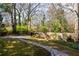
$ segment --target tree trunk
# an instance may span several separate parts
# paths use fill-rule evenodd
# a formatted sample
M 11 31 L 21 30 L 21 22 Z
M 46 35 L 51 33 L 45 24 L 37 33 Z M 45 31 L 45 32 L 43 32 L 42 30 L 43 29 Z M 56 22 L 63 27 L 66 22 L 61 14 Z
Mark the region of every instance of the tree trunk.
M 79 4 L 75 4 L 75 7 L 74 5 L 76 12 L 77 18 L 75 20 L 75 41 L 79 41 Z
M 31 16 L 30 18 L 30 32 L 31 30 Z
M 78 7 L 78 42 L 79 40 L 79 3 L 76 5 L 78 5 L 77 9 Z
M 28 14 L 27 25 L 27 33 L 28 31 L 28 23 L 30 20 L 30 14 L 31 10 L 30 7 L 31 9 L 31 4 L 29 2 L 28 10 Z
M 27 24 L 27 33 L 28 31 L 28 27 L 29 17 L 29 13 L 28 11 L 28 15 Z
M 14 19 L 13 28 L 13 33 L 16 33 L 16 3 L 13 3 L 13 14 L 14 18 L 12 19 Z
M 11 13 L 10 11 L 11 19 L 12 28 L 12 32 L 13 34 L 14 25 L 13 27 L 14 22 L 13 15 L 13 5 L 12 3 Z
M 19 18 L 19 25 L 21 25 L 21 19 L 20 12 L 18 16 Z

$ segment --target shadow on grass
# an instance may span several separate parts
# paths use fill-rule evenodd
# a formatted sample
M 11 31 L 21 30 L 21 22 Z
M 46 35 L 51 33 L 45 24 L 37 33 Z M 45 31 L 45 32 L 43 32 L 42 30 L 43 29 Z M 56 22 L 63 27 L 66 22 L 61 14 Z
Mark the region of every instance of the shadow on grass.
M 16 39 L 10 39 L 12 40 L 8 39 L 5 40 L 1 39 L 0 39 L 0 55 L 3 56 L 49 56 L 50 54 L 48 51 L 43 48 L 39 47 L 29 44 L 22 42 Z

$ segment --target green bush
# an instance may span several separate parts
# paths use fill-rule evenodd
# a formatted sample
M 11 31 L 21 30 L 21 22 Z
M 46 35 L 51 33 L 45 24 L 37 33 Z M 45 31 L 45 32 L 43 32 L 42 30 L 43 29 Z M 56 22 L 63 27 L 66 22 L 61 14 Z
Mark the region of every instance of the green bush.
M 54 42 L 62 45 L 67 46 L 74 49 L 79 49 L 79 44 L 74 42 L 66 42 L 62 40 L 55 40 L 57 41 L 52 41 Z
M 2 24 L 0 28 L 0 35 L 2 36 L 7 34 L 7 32 L 6 28 L 4 24 Z
M 60 20 L 54 20 L 52 24 L 52 31 L 55 32 L 61 32 L 61 25 L 59 21 Z
M 47 26 L 40 26 L 40 27 L 39 31 L 43 32 L 47 32 L 48 31 Z
M 21 34 L 22 33 L 26 32 L 27 30 L 27 26 L 25 25 L 20 25 L 22 26 L 17 25 L 16 27 L 16 31 Z
M 16 28 L 17 31 L 23 31 L 27 30 L 27 27 L 24 25 L 20 25 L 22 26 L 17 25 Z
M 68 43 L 71 45 L 67 45 L 70 47 L 75 49 L 79 49 L 79 44 L 75 43 Z
M 4 47 L 5 43 L 5 41 L 1 39 L 0 40 L 0 48 Z
M 61 18 L 62 19 L 54 19 L 52 22 L 52 31 L 55 32 L 69 32 L 68 26 L 69 28 L 67 21 L 66 20 Z

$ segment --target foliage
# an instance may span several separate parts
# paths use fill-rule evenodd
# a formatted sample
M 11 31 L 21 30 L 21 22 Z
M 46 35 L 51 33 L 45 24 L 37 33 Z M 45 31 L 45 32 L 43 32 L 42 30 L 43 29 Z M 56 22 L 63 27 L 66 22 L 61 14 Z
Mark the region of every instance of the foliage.
M 52 22 L 52 31 L 55 32 L 68 32 L 69 31 L 68 26 L 68 24 L 66 20 L 62 19 L 54 19 Z
M 59 23 L 59 19 L 58 21 L 57 19 L 53 21 L 52 24 L 52 31 L 55 32 L 60 32 L 61 30 L 61 24 Z
M 39 31 L 42 32 L 47 32 L 48 31 L 47 26 L 42 26 L 41 24 Z
M 17 25 L 16 28 L 17 34 L 26 34 L 28 32 L 32 32 L 33 30 L 34 29 L 30 28 L 30 26 L 26 25 Z M 28 28 L 26 27 L 28 26 Z
M 3 11 L 11 13 L 12 5 L 9 3 L 6 4 L 5 2 L 4 4 L 0 4 L 0 8 L 4 9 L 3 10 Z
M 57 40 L 59 41 L 52 41 L 54 42 L 62 45 L 67 46 L 74 49 L 79 49 L 79 44 L 77 43 L 70 42 L 66 42 L 62 40 Z
M 26 25 L 17 25 L 16 27 L 16 31 L 21 34 L 23 32 L 27 32 L 27 28 Z
M 4 47 L 5 43 L 5 41 L 3 41 L 0 37 L 0 48 Z
M 22 26 L 18 25 L 17 24 L 17 28 L 16 26 L 17 31 L 21 30 L 24 31 L 22 30 L 27 30 L 26 25 L 20 25 Z
M 11 20 L 11 24 L 10 24 L 12 27 L 13 33 L 15 33 L 17 31 L 16 35 L 18 33 L 24 33 L 28 31 L 33 31 L 46 32 L 50 31 L 55 32 L 73 32 L 72 28 L 69 27 L 71 26 L 69 26 L 65 16 L 67 15 L 63 14 L 66 12 L 58 5 L 62 5 L 60 4 L 55 4 L 57 5 L 53 4 L 50 4 L 48 9 L 46 10 L 48 10 L 50 15 L 48 17 L 48 15 L 47 11 L 42 10 L 44 9 L 38 9 L 40 8 L 44 8 L 45 6 L 41 6 L 42 4 L 38 3 L 37 5 L 36 3 L 34 4 L 28 3 L 30 4 L 19 4 L 13 3 L 15 4 L 11 3 L 6 3 L 8 4 L 4 3 L 5 4 L 1 3 L 0 6 L 0 8 L 2 8 L 4 13 L 6 13 L 6 12 L 10 15 L 11 19 L 10 22 Z M 0 20 L 3 21 L 1 20 L 2 16 L 0 16 Z M 7 18 L 9 19 L 9 15 Z M 46 4 L 47 7 L 48 4 Z M 7 23 L 5 20 L 6 24 L 7 24 Z M 26 23 L 25 24 L 25 25 L 22 24 Z M 38 25 L 39 28 L 37 28 Z M 32 29 L 35 28 L 37 29 Z M 40 5 L 41 7 L 39 7 Z M 18 24 L 20 25 L 17 25 Z
M 0 15 L 0 26 L 1 24 L 1 23 L 3 19 L 2 15 Z
M 50 4 L 48 11 L 49 12 L 50 22 L 53 22 L 51 23 L 52 25 L 52 31 L 55 32 L 70 32 L 72 31 L 68 28 L 70 28 L 66 17 L 64 16 L 66 16 L 65 13 L 65 12 L 61 6 L 63 5 L 61 4 L 56 4 L 58 5 L 52 4 Z M 59 7 L 59 8 L 58 9 L 58 7 Z

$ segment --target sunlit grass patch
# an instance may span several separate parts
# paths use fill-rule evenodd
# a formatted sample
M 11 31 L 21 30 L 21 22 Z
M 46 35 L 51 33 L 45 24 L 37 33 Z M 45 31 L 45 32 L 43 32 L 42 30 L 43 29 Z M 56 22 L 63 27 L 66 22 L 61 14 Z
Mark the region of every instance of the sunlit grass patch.
M 0 39 L 1 40 L 3 41 L 0 41 L 4 43 L 2 44 L 0 43 L 2 46 L 1 48 L 0 46 L 0 55 L 2 56 L 6 55 L 4 56 L 39 56 L 37 55 L 41 56 L 46 55 L 50 55 L 50 53 L 46 50 L 40 47 L 39 47 L 29 44 L 22 42 L 17 39 L 7 39 L 3 40 L 5 39 Z M 40 53 L 41 52 L 43 53 Z

